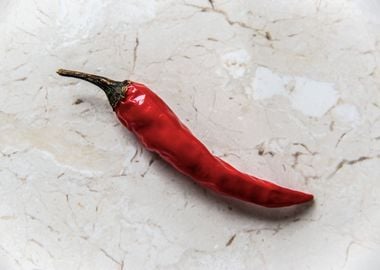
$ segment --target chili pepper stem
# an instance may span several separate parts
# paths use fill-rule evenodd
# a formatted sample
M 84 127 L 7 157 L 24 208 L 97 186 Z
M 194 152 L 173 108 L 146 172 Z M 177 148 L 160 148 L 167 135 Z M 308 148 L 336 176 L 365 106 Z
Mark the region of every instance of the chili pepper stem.
M 62 76 L 78 78 L 89 82 L 101 88 L 105 93 L 113 109 L 114 109 L 121 99 L 125 98 L 126 86 L 131 83 L 128 80 L 124 81 L 115 81 L 101 76 L 75 71 L 63 69 L 59 69 L 56 73 Z

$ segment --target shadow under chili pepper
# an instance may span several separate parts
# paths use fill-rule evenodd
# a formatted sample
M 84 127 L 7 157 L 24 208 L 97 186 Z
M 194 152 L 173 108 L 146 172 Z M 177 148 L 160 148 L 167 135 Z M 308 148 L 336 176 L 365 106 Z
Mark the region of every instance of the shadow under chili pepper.
M 300 205 L 295 205 L 286 207 L 278 208 L 268 208 L 254 204 L 249 203 L 232 198 L 221 195 L 208 190 L 200 186 L 198 186 L 199 189 L 204 190 L 207 195 L 202 198 L 208 201 L 209 203 L 224 204 L 225 206 L 234 216 L 239 215 L 246 217 L 262 220 L 273 221 L 280 221 L 296 219 L 298 220 L 307 215 L 309 211 L 311 211 L 316 208 L 313 203 L 307 203 Z M 197 199 L 194 195 L 194 200 L 199 199 L 199 195 Z
M 309 212 L 315 210 L 315 203 L 311 202 L 305 203 L 301 205 L 295 205 L 286 207 L 278 208 L 267 208 L 259 205 L 251 204 L 231 198 L 222 196 L 215 194 L 210 193 L 211 196 L 215 196 L 222 197 L 221 200 L 223 200 L 230 206 L 230 210 L 240 214 L 246 216 L 252 217 L 258 219 L 275 221 L 295 219 L 300 220 L 302 216 L 306 216 Z

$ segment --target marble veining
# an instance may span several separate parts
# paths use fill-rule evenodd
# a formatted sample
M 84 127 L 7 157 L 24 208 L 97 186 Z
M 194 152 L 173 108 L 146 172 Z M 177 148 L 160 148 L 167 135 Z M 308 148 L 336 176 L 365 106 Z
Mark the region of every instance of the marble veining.
M 291 269 L 376 270 L 380 267 L 379 161 L 380 157 L 380 31 L 380 3 L 374 0 L 293 0 L 285 1 L 159 0 L 137 1 L 83 0 L 35 1 L 5 0 L 0 2 L 0 53 L 2 61 L 0 74 L 0 269 L 12 270 L 183 269 Z M 228 200 L 207 192 L 176 172 L 155 156 L 143 149 L 129 132 L 118 123 L 104 94 L 97 88 L 87 83 L 58 77 L 54 72 L 59 68 L 70 68 L 103 75 L 118 80 L 131 79 L 148 85 L 165 100 L 193 132 L 216 154 L 242 170 L 287 186 L 314 193 L 317 199 L 312 206 L 275 210 L 269 210 Z

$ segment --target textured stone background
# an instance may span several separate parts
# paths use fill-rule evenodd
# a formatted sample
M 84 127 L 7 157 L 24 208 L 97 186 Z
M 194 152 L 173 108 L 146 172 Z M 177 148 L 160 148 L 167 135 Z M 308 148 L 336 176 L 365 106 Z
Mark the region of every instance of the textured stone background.
M 0 150 L 0 269 L 14 270 L 119 269 L 318 269 L 374 270 L 380 268 L 380 181 L 379 159 L 380 155 L 380 3 L 374 0 L 297 0 L 279 1 L 257 0 L 188 0 L 184 1 L 166 0 L 95 0 L 91 1 L 57 0 L 21 1 L 2 0 L 0 4 Z M 315 193 L 316 201 L 311 207 L 279 210 L 269 210 L 245 205 L 224 199 L 202 189 L 141 148 L 132 135 L 118 123 L 102 92 L 90 84 L 56 76 L 55 70 L 62 67 L 96 73 L 116 79 L 130 79 L 147 84 L 160 95 L 211 150 L 240 169 L 290 187 Z

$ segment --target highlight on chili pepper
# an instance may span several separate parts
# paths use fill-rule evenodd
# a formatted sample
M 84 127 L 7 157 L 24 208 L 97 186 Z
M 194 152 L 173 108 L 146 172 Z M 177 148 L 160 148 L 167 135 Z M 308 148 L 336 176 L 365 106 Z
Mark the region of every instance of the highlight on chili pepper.
M 89 82 L 101 88 L 105 93 L 120 122 L 133 133 L 145 148 L 156 153 L 180 172 L 189 177 L 202 186 L 217 193 L 237 199 L 267 207 L 284 207 L 304 203 L 313 200 L 313 195 L 283 187 L 240 171 L 221 159 L 213 155 L 191 132 L 178 118 L 163 100 L 145 85 L 127 80 L 121 81 L 115 81 L 104 77 L 71 70 L 60 69 L 56 72 L 62 76 L 78 78 Z

